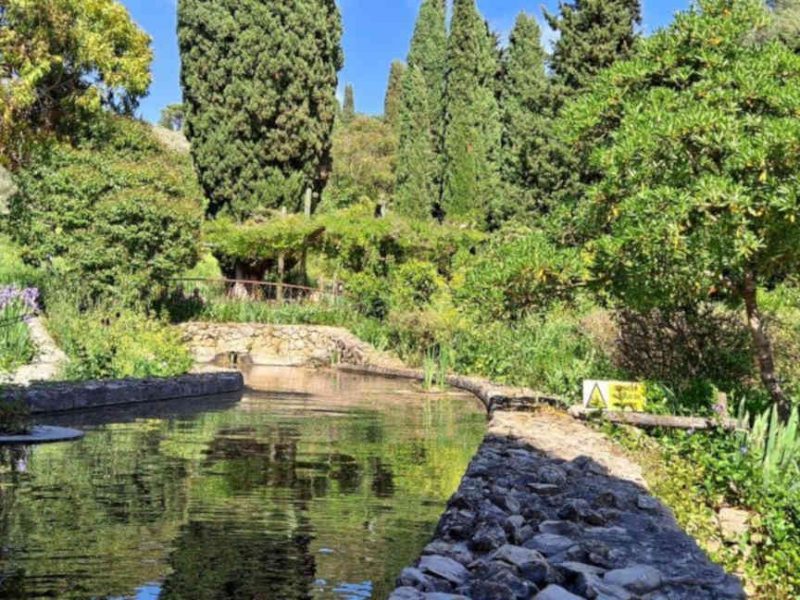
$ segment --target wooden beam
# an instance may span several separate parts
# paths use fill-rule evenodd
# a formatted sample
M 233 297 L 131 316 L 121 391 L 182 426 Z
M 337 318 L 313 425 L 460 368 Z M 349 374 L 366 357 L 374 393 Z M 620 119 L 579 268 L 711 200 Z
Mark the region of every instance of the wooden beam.
M 587 409 L 580 406 L 574 406 L 568 410 L 570 415 L 578 419 L 587 420 L 597 419 L 619 424 L 624 424 L 644 428 L 665 428 L 691 430 L 707 430 L 721 428 L 730 431 L 743 430 L 736 419 L 724 418 L 686 417 L 667 415 L 658 415 L 646 413 L 607 411 L 599 409 Z

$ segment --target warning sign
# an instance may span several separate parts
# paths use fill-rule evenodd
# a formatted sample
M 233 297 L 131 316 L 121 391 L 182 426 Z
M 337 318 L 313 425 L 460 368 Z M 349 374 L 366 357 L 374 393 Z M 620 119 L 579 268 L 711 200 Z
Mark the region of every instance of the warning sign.
M 641 383 L 610 381 L 586 380 L 583 385 L 583 400 L 584 408 L 598 408 L 608 410 L 625 411 L 623 410 L 642 412 L 646 407 L 646 386 Z

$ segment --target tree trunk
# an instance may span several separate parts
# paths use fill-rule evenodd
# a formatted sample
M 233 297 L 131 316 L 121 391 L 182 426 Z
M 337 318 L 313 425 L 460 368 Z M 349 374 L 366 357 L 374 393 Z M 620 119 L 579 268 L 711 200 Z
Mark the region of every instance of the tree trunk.
M 307 187 L 304 198 L 304 213 L 306 218 L 310 218 L 312 213 L 312 209 L 313 191 L 311 187 Z
M 284 299 L 284 289 L 283 285 L 285 276 L 285 257 L 283 253 L 280 253 L 278 257 L 278 282 L 276 290 L 276 300 L 280 303 L 282 303 Z
M 757 286 L 753 274 L 746 274 L 743 293 L 747 314 L 748 324 L 754 345 L 762 382 L 769 393 L 778 410 L 779 414 L 783 420 L 788 420 L 791 414 L 791 404 L 782 387 L 776 372 L 772 343 L 766 331 L 762 314 L 758 305 L 757 294 Z
M 235 265 L 235 277 L 236 283 L 231 291 L 231 295 L 234 299 L 241 300 L 245 300 L 249 299 L 249 294 L 246 285 L 240 282 L 245 279 L 246 279 L 244 266 L 238 260 Z

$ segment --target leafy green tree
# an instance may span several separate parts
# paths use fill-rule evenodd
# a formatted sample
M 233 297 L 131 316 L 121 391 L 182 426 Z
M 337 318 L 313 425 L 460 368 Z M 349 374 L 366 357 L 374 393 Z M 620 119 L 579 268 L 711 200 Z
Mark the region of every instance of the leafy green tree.
M 341 208 L 366 199 L 376 204 L 383 204 L 392 195 L 395 185 L 395 159 L 397 144 L 397 138 L 390 124 L 379 118 L 359 115 L 350 123 L 336 125 L 333 138 L 333 168 L 329 184 L 324 192 L 323 203 L 319 210 Z
M 345 88 L 343 105 L 342 110 L 342 122 L 345 124 L 352 122 L 356 115 L 354 89 L 351 84 L 347 84 Z
M 427 120 L 430 125 L 437 153 L 440 149 L 444 126 L 444 102 L 448 39 L 446 19 L 446 0 L 423 0 L 419 12 L 411 42 L 407 62 L 409 67 L 418 68 L 423 74 L 428 92 L 427 105 L 429 113 Z
M 16 167 L 24 162 L 33 139 L 51 134 L 74 135 L 77 129 L 105 106 L 121 112 L 131 112 L 148 89 L 151 81 L 150 67 L 152 59 L 149 36 L 139 29 L 123 6 L 115 0 L 65 0 L 53 1 L 3 0 L 0 4 L 0 91 L 0 166 Z
M 196 183 L 188 157 L 166 151 L 154 138 L 149 126 L 126 118 L 104 116 L 95 124 L 92 137 L 81 139 L 77 148 L 64 143 L 52 144 L 37 150 L 30 165 L 20 171 L 17 180 L 19 192 L 10 202 L 9 231 L 22 247 L 25 263 L 50 270 L 62 281 L 74 284 L 91 299 L 112 298 L 117 302 L 133 304 L 151 300 L 170 279 L 190 268 L 197 262 L 199 251 L 198 233 L 202 222 L 202 195 Z
M 568 93 L 580 90 L 587 86 L 597 74 L 618 60 L 630 56 L 637 38 L 636 26 L 641 22 L 641 0 L 571 0 L 559 3 L 559 15 L 554 15 L 546 11 L 545 16 L 551 28 L 559 34 L 551 59 L 551 68 L 558 83 L 566 88 Z
M 541 43 L 541 31 L 535 17 L 520 13 L 510 37 L 509 46 L 504 56 L 501 103 L 503 119 L 503 179 L 510 186 L 507 197 L 495 219 L 502 221 L 512 214 L 525 214 L 533 212 L 537 205 L 536 190 L 540 170 L 545 167 L 540 164 L 542 154 L 541 149 L 547 134 L 549 110 L 549 84 L 545 69 L 546 54 Z
M 800 269 L 800 180 L 800 57 L 779 42 L 759 42 L 754 30 L 768 26 L 769 15 L 759 0 L 700 0 L 695 8 L 679 15 L 673 25 L 644 42 L 635 59 L 621 62 L 600 76 L 590 93 L 565 111 L 565 123 L 571 123 L 569 146 L 582 152 L 595 182 L 577 207 L 576 222 L 593 239 L 585 248 L 598 287 L 610 293 L 624 305 L 639 310 L 690 305 L 709 299 L 722 299 L 744 306 L 762 381 L 785 417 L 791 407 L 775 369 L 772 345 L 759 304 L 758 289 L 781 281 Z
M 335 0 L 288 0 L 274 3 L 260 0 L 178 0 L 178 29 L 182 63 L 181 76 L 187 113 L 186 130 L 199 179 L 209 200 L 208 213 L 213 216 L 225 210 L 241 221 L 262 211 L 282 207 L 292 211 L 301 209 L 305 190 L 312 189 L 320 195 L 330 172 L 331 134 L 337 110 L 336 90 L 343 57 L 340 41 L 342 30 L 340 15 Z
M 397 126 L 399 117 L 404 76 L 407 70 L 406 64 L 401 61 L 393 61 L 391 66 L 388 85 L 384 103 L 384 120 L 393 127 Z
M 433 136 L 428 118 L 429 113 L 428 106 L 429 92 L 423 72 L 417 67 L 410 67 L 405 75 L 399 119 L 399 144 L 397 158 L 397 188 L 395 198 L 395 206 L 400 213 L 410 217 L 422 219 L 431 217 L 438 198 L 436 191 L 437 160 Z
M 499 107 L 496 97 L 498 66 L 497 40 L 478 11 L 474 0 L 455 0 L 447 56 L 446 125 L 444 141 L 444 157 L 445 165 L 442 208 L 448 220 L 483 223 L 498 200 L 500 189 L 500 155 L 502 131 Z
M 171 104 L 162 109 L 159 121 L 159 125 L 164 128 L 174 131 L 182 131 L 185 123 L 185 109 L 183 104 Z

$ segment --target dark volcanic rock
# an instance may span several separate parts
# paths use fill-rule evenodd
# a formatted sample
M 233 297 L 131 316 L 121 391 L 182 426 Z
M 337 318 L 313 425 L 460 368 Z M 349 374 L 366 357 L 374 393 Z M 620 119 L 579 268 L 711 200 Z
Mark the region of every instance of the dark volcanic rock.
M 569 463 L 545 457 L 523 443 L 504 438 L 488 437 L 470 466 L 458 492 L 451 499 L 437 527 L 435 539 L 425 548 L 417 566 L 403 570 L 390 600 L 576 600 L 739 600 L 745 598 L 740 582 L 709 561 L 694 541 L 679 529 L 669 511 L 636 484 L 612 477 L 605 468 L 585 456 Z

